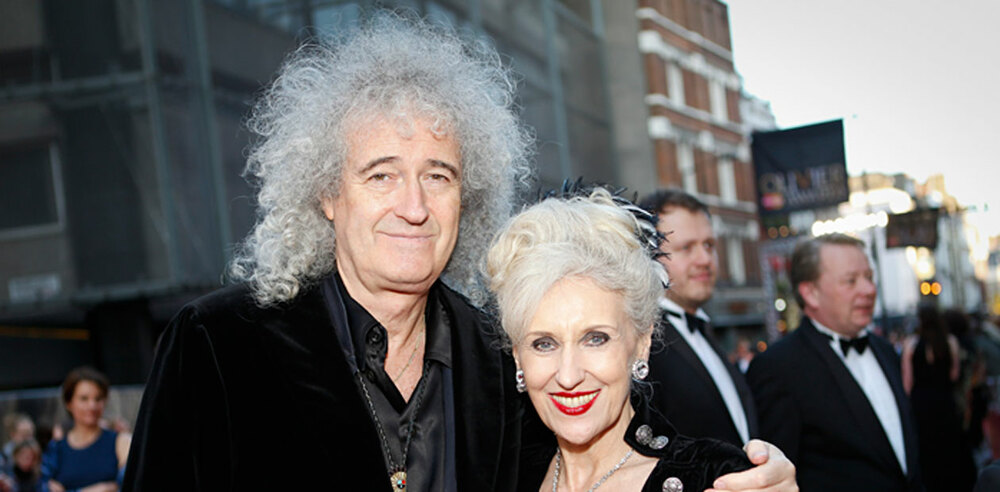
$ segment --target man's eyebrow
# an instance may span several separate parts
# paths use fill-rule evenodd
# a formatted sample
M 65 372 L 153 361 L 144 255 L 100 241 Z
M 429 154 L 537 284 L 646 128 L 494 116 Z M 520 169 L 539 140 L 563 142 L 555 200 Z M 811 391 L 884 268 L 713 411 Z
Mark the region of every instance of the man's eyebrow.
M 398 156 L 382 156 L 374 159 L 365 164 L 362 168 L 357 171 L 357 174 L 363 174 L 378 166 L 378 165 L 398 159 Z
M 458 168 L 454 165 L 444 161 L 434 159 L 428 160 L 433 166 L 438 167 L 444 168 L 450 171 L 454 176 L 459 177 L 460 175 Z

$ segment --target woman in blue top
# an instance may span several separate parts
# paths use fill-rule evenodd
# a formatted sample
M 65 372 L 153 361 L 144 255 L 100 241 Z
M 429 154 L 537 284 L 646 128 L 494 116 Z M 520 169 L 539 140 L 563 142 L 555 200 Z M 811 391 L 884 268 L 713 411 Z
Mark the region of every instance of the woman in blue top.
M 62 396 L 67 409 L 73 420 L 73 426 L 62 441 L 51 441 L 43 457 L 42 468 L 43 492 L 112 492 L 117 491 L 121 477 L 120 472 L 125 466 L 131 435 L 102 429 L 99 425 L 105 406 L 109 385 L 107 378 L 101 373 L 89 367 L 81 367 L 71 371 L 62 385 Z

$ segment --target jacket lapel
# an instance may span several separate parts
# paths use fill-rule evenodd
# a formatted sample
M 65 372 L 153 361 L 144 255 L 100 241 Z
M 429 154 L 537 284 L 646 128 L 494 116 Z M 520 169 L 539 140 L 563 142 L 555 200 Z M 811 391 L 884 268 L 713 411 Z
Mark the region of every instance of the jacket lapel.
M 729 362 L 714 340 L 714 337 L 706 337 L 711 345 L 725 365 L 735 386 L 738 394 L 748 422 L 748 433 L 751 438 L 758 436 L 757 417 L 755 405 L 751 391 L 746 381 L 744 376 L 735 365 Z
M 703 381 L 704 383 L 715 387 L 715 383 L 711 376 L 698 356 L 689 345 L 673 324 L 669 320 L 666 312 L 661 312 L 664 350 L 673 351 L 676 353 L 689 364 Z
M 700 358 L 670 321 L 667 312 L 661 310 L 661 325 L 665 349 L 675 351 L 699 376 L 707 387 L 715 389 L 714 394 L 718 401 L 718 408 L 723 408 L 729 420 L 734 436 L 740 436 L 716 383 Z M 711 348 L 718 355 L 729 372 L 736 388 L 748 420 L 750 437 L 755 436 L 757 431 L 756 413 L 753 404 L 749 387 L 741 375 L 735 374 L 736 369 L 727 362 L 712 336 L 705 336 Z
M 273 327 L 269 332 L 284 339 L 265 344 L 271 351 L 281 349 L 281 353 L 271 352 L 272 358 L 280 362 L 284 380 L 289 387 L 289 406 L 307 421 L 324 422 L 314 429 L 315 439 L 326 444 L 319 448 L 326 461 L 340 463 L 361 475 L 359 486 L 367 490 L 390 490 L 377 431 L 355 382 L 352 372 L 335 334 L 334 322 L 346 322 L 342 301 L 336 288 L 328 289 L 324 283 L 317 287 L 303 292 L 293 304 L 268 310 L 268 319 L 257 320 Z M 344 443 L 351 443 L 350 451 L 345 451 Z
M 451 317 L 452 358 L 455 399 L 456 456 L 458 483 L 462 490 L 493 490 L 496 482 L 504 429 L 505 402 L 502 375 L 501 351 L 491 345 L 486 329 L 478 320 L 477 314 L 456 294 L 449 289 L 442 287 L 442 300 Z
M 817 353 L 832 375 L 857 425 L 857 433 L 855 437 L 863 441 L 859 448 L 872 451 L 875 457 L 886 465 L 895 469 L 902 475 L 902 470 L 881 424 L 869 400 L 844 363 L 829 345 L 829 339 L 817 331 L 809 319 L 805 318 L 799 330 L 802 330 L 808 345 Z
M 703 335 L 713 350 L 721 360 L 732 380 L 739 397 L 748 422 L 748 433 L 751 438 L 757 436 L 757 419 L 755 406 L 749 385 L 746 383 L 745 378 L 739 371 L 734 364 L 730 363 L 726 355 L 720 348 L 714 335 L 711 331 L 711 324 Z
M 907 465 L 907 475 L 912 478 L 918 468 L 917 455 L 918 451 L 917 446 L 915 424 L 910 408 L 909 399 L 903 389 L 899 364 L 891 346 L 876 337 L 872 337 L 870 346 L 892 389 L 902 424 L 904 443 Z

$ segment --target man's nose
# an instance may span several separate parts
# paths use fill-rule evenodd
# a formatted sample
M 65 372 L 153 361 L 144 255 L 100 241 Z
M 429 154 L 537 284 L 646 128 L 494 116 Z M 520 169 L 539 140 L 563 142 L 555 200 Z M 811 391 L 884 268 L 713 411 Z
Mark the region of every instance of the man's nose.
M 874 278 L 864 278 L 862 281 L 862 288 L 865 293 L 872 296 L 876 295 L 877 289 Z
M 694 257 L 695 262 L 702 264 L 706 264 L 711 262 L 713 253 L 706 245 L 700 245 L 695 248 Z
M 397 198 L 395 213 L 400 217 L 412 224 L 421 224 L 426 221 L 429 214 L 426 201 L 426 194 L 418 178 L 407 178 L 402 185 Z

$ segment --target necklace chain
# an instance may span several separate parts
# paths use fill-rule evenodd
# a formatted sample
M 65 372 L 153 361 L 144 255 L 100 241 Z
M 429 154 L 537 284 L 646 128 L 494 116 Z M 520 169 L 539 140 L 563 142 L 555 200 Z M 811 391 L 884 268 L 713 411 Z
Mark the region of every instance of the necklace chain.
M 421 336 L 424 330 L 421 330 L 421 334 L 418 337 L 412 353 L 411 353 L 407 362 L 397 375 L 395 379 L 399 379 L 406 371 L 410 366 L 414 360 L 418 350 L 420 346 L 420 342 L 423 337 Z
M 628 451 L 621 460 L 598 480 L 587 492 L 593 492 L 598 488 L 617 471 L 624 465 L 633 454 L 634 450 L 630 447 Z M 557 492 L 561 466 L 561 450 L 557 450 L 552 488 L 552 492 Z
M 403 483 L 403 490 L 405 490 L 406 468 L 406 463 L 408 451 L 414 432 L 415 420 L 420 408 L 425 391 L 423 377 L 418 383 L 416 395 L 416 401 L 409 420 L 405 443 L 402 448 L 401 464 L 396 464 L 384 430 L 376 411 L 363 376 L 359 371 L 358 376 L 365 400 L 369 409 L 382 445 L 389 467 L 388 474 L 395 490 L 396 488 L 395 479 L 401 472 Z M 427 372 L 429 363 L 425 361 L 422 374 Z

